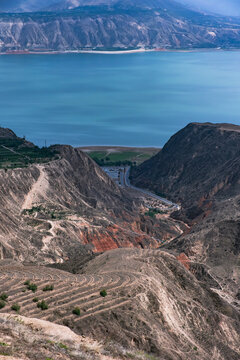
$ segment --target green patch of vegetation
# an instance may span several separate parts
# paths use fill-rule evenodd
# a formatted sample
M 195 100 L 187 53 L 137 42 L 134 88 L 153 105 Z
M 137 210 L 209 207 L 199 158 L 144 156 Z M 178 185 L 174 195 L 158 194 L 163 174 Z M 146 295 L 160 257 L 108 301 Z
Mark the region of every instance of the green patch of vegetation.
M 51 212 L 51 217 L 52 219 L 56 219 L 56 216 L 54 212 Z
M 41 215 L 41 218 L 55 220 L 61 220 L 65 218 L 66 218 L 67 213 L 66 211 L 58 210 L 50 208 L 44 207 L 40 205 L 41 206 L 33 206 L 32 208 L 28 209 L 24 209 L 22 212 L 23 215 L 26 215 L 31 216 L 36 214 Z M 39 223 L 36 219 L 32 222 L 29 222 L 29 225 L 33 226 L 37 226 L 40 224 Z
M 32 301 L 36 303 L 40 300 L 36 297 L 35 298 L 34 297 Z
M 30 280 L 26 280 L 24 283 L 25 286 L 26 284 L 26 286 L 30 285 Z
M 103 297 L 106 297 L 107 295 L 107 291 L 104 289 L 100 291 L 100 295 Z
M 51 340 L 47 340 L 47 343 L 53 345 L 55 344 L 55 342 Z
M 198 350 L 197 346 L 194 346 L 193 348 L 196 352 Z
M 48 309 L 48 305 L 43 299 L 42 301 L 37 303 L 37 307 L 41 309 L 42 310 L 47 310 Z
M 2 299 L 0 302 L 0 309 L 4 308 L 6 304 L 5 303 Z
M 10 345 L 4 342 L 0 342 L 0 346 L 10 346 Z
M 81 313 L 80 308 L 77 307 L 73 309 L 72 313 L 75 315 L 80 316 Z
M 13 304 L 11 307 L 12 310 L 18 312 L 19 312 L 21 307 L 20 306 L 19 304 Z
M 2 293 L 0 296 L 0 300 L 7 301 L 8 295 L 6 293 Z
M 163 214 L 166 212 L 156 209 L 150 209 L 146 212 L 145 213 L 146 216 L 154 217 L 158 214 Z
M 168 197 L 166 196 L 168 195 L 160 192 L 155 192 L 156 195 L 160 197 L 164 198 Z
M 130 160 L 128 160 L 129 154 L 119 153 L 111 154 L 107 155 L 107 153 L 95 152 L 89 154 L 96 163 L 101 166 L 131 166 L 134 162 Z M 134 155 L 136 154 L 134 153 L 133 153 Z
M 135 359 L 135 357 L 136 359 L 135 354 L 128 352 L 127 351 L 126 356 L 127 358 L 131 359 Z
M 146 354 L 145 355 L 146 359 L 151 360 L 157 360 L 157 359 L 154 355 Z
M 127 148 L 117 148 L 113 151 L 95 150 L 88 152 L 88 155 L 96 162 L 101 166 L 135 166 L 140 164 L 154 155 L 160 150 L 156 149 L 139 149 L 137 148 L 132 150 Z
M 26 167 L 34 163 L 45 163 L 49 161 L 58 157 L 56 151 L 51 148 L 44 147 L 40 148 L 29 143 L 23 138 L 13 138 L 15 139 L 7 138 L 0 138 L 0 168 L 7 170 L 7 169 L 20 168 Z
M 37 290 L 37 285 L 33 283 L 30 283 L 27 287 L 28 290 L 30 290 L 35 293 Z
M 43 289 L 44 293 L 46 291 L 50 291 L 54 290 L 54 285 L 46 285 Z
M 46 360 L 54 360 L 51 358 L 47 357 Z
M 41 206 L 35 206 L 30 209 L 24 209 L 23 214 L 33 215 L 33 214 L 41 211 Z M 28 284 L 23 283 L 26 285 L 28 285 Z M 29 281 L 25 282 L 27 283 Z
M 68 348 L 65 344 L 61 343 L 58 343 L 58 346 L 63 349 L 67 350 Z

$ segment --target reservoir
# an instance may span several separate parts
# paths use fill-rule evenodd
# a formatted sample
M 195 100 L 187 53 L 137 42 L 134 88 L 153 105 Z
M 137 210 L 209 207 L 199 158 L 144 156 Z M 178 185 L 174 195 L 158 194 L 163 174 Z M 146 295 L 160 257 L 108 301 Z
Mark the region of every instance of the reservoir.
M 0 55 L 0 126 L 12 128 L 19 136 L 23 136 L 41 146 L 53 144 L 95 145 L 153 146 L 160 147 L 178 130 L 190 122 L 231 122 L 240 125 L 240 52 L 222 51 L 202 52 L 152 52 L 116 55 L 91 54 L 19 55 Z

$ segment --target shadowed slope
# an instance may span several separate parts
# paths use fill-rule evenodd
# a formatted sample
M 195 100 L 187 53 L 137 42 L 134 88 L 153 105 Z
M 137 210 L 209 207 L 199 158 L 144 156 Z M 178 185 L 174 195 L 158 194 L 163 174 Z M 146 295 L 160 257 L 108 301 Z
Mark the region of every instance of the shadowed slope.
M 200 272 L 198 277 L 202 278 L 201 271 L 210 274 L 219 285 L 219 294 L 235 306 L 240 309 L 239 285 L 240 276 L 239 267 L 240 246 L 239 235 L 240 213 L 240 199 L 239 195 L 240 185 L 240 126 L 228 124 L 192 124 L 187 126 L 172 137 L 158 154 L 132 171 L 133 183 L 138 186 L 146 187 L 158 192 L 164 193 L 168 197 L 181 202 L 183 206 L 181 212 L 175 213 L 174 216 L 188 221 L 191 226 L 190 234 L 185 234 L 165 246 L 177 255 L 184 254 L 191 260 L 199 264 Z
M 133 183 L 137 186 L 150 189 L 159 193 L 165 194 L 175 201 L 180 201 L 184 207 L 188 207 L 202 203 L 206 200 L 211 200 L 216 194 L 228 196 L 239 192 L 240 148 L 240 127 L 229 124 L 202 124 L 192 123 L 187 126 L 171 137 L 167 143 L 159 153 L 133 170 L 132 175 Z

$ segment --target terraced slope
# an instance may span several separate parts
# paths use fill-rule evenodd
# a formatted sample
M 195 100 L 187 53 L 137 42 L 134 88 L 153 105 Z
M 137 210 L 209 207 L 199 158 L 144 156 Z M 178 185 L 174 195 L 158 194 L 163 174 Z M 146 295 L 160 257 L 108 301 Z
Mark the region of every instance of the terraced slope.
M 110 346 L 117 343 L 126 348 L 141 350 L 151 354 L 160 359 L 216 359 L 237 360 L 239 356 L 239 315 L 235 309 L 225 302 L 214 292 L 200 282 L 179 262 L 172 255 L 158 250 L 116 249 L 99 256 L 85 265 L 83 273 L 74 275 L 66 272 L 41 266 L 25 266 L 15 263 L 0 263 L 0 293 L 4 292 L 9 295 L 6 305 L 1 311 L 12 313 L 11 307 L 15 302 L 21 306 L 20 314 L 29 317 L 33 317 L 66 325 L 79 334 L 92 337 Z M 25 280 L 29 280 L 39 287 L 34 294 L 30 289 L 23 292 Z M 33 301 L 34 297 L 47 302 L 49 308 L 41 311 Z M 53 284 L 55 288 L 51 291 L 42 291 L 47 284 Z M 80 316 L 75 315 L 71 312 L 77 306 L 80 310 Z M 106 291 L 106 297 L 100 295 L 101 289 Z
M 81 319 L 84 319 L 97 313 L 107 311 L 113 307 L 114 308 L 129 302 L 128 298 L 118 295 L 119 290 L 125 286 L 134 285 L 134 276 L 117 273 L 95 275 L 73 275 L 69 273 L 43 267 L 27 267 L 15 265 L 1 267 L 1 277 L 0 282 L 1 290 L 9 295 L 8 302 L 3 311 L 10 311 L 12 303 L 18 303 L 21 307 L 21 313 L 29 317 L 36 317 L 41 319 L 61 322 L 66 319 L 73 318 L 72 311 L 76 306 L 80 306 L 82 314 Z M 43 311 L 37 307 L 35 302 L 33 302 L 34 297 L 40 300 L 45 300 L 49 306 L 49 309 Z M 27 280 L 37 285 L 37 291 L 33 292 L 27 288 L 24 284 Z M 102 289 L 106 290 L 108 294 L 107 301 L 99 294 Z M 43 291 L 44 286 L 54 284 L 54 290 L 50 291 Z

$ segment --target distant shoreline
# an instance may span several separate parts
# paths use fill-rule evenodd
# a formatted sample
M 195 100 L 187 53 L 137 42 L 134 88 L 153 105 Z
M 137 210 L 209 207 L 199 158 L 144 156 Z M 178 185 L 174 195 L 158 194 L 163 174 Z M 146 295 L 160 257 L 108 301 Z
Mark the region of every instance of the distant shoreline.
M 99 54 L 110 55 L 127 54 L 136 53 L 153 52 L 158 50 L 152 49 L 133 49 L 131 50 L 76 50 L 56 51 L 47 51 L 49 50 L 43 51 L 14 51 L 2 52 L 0 55 L 38 55 L 36 54 L 42 55 L 46 55 L 67 54 Z M 166 50 L 161 50 L 164 51 Z
M 112 55 L 133 54 L 137 53 L 156 52 L 175 52 L 179 53 L 208 52 L 224 51 L 229 52 L 235 51 L 240 51 L 240 48 L 209 48 L 187 49 L 171 49 L 157 48 L 149 49 L 139 48 L 141 49 L 121 50 L 76 50 L 56 51 L 52 51 L 48 50 L 44 51 L 27 51 L 29 50 L 0 52 L 0 55 L 46 55 L 69 54 L 89 54 Z

